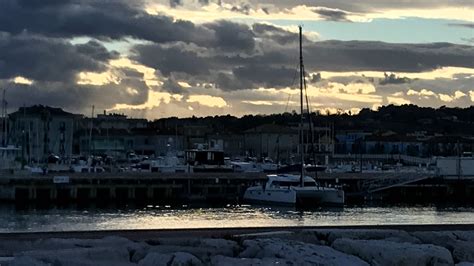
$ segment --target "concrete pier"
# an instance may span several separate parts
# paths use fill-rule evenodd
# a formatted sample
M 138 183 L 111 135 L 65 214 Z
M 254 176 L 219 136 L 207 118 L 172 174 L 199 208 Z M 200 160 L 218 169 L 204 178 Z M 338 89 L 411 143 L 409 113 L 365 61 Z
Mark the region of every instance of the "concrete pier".
M 182 202 L 197 201 L 235 202 L 240 200 L 247 187 L 265 181 L 266 173 L 196 173 L 192 174 L 128 173 L 72 174 L 29 175 L 19 176 L 15 175 L 0 177 L 0 201 L 35 202 L 58 202 L 62 203 L 71 202 L 96 201 L 103 202 L 123 202 L 127 201 L 148 202 L 178 201 Z M 422 201 L 432 201 L 449 199 L 474 201 L 474 179 L 459 180 L 436 177 L 426 173 L 415 174 L 399 173 L 322 173 L 317 175 L 317 180 L 323 185 L 333 186 L 338 185 L 343 187 L 346 193 L 346 201 L 359 200 Z M 67 176 L 67 182 L 53 182 L 56 176 Z

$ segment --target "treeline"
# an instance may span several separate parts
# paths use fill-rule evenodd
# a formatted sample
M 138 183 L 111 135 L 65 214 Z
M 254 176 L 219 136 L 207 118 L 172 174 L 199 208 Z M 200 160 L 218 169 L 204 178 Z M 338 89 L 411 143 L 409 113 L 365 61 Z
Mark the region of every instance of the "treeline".
M 399 133 L 407 133 L 417 131 L 426 131 L 430 133 L 437 133 L 453 135 L 474 135 L 474 106 L 466 108 L 452 108 L 443 106 L 439 108 L 421 107 L 414 105 L 390 105 L 380 107 L 377 111 L 366 108 L 361 110 L 358 114 L 350 115 L 345 113 L 331 114 L 324 114 L 316 112 L 306 115 L 305 120 L 311 119 L 316 126 L 334 126 L 336 131 L 343 130 L 363 130 L 371 132 L 384 131 L 393 131 Z M 201 117 L 179 118 L 174 117 L 159 119 L 151 122 L 151 126 L 163 130 L 168 130 L 172 131 L 176 127 L 196 125 L 206 126 L 211 130 L 215 132 L 233 132 L 238 133 L 265 124 L 272 124 L 285 126 L 298 124 L 300 120 L 299 114 L 294 111 L 280 114 L 262 115 L 248 115 L 238 118 L 230 115 Z

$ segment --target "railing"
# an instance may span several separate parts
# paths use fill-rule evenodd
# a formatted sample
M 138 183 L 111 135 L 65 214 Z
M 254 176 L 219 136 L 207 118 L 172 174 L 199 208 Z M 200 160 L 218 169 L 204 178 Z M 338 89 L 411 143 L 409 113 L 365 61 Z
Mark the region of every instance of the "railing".
M 410 173 L 392 173 L 388 174 L 384 174 L 383 177 L 377 178 L 377 177 L 366 181 L 362 183 L 361 190 L 364 193 L 372 193 L 398 186 L 400 186 L 430 178 L 430 176 L 426 174 Z
M 396 154 L 334 154 L 332 157 L 335 159 L 352 159 L 357 160 L 361 159 L 386 160 L 397 160 L 406 162 L 410 163 L 421 164 L 430 164 L 435 162 L 435 158 L 427 158 L 412 156 Z

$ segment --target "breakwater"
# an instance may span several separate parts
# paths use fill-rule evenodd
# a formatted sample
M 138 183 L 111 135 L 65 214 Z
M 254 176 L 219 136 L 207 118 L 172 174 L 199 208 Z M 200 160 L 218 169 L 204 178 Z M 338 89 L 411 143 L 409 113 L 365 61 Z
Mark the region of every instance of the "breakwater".
M 0 234 L 0 263 L 7 265 L 142 265 L 266 265 L 270 264 L 295 265 L 470 265 L 474 262 L 474 225 L 430 225 L 424 226 L 416 225 L 410 226 L 311 227 L 257 228 L 224 229 L 119 231 L 41 233 L 31 234 Z
M 184 174 L 132 173 L 104 173 L 100 174 L 65 174 L 4 176 L 0 177 L 0 201 L 33 202 L 73 202 L 96 201 L 104 202 L 111 201 L 131 201 L 156 203 L 173 201 L 184 202 L 211 201 L 232 203 L 239 202 L 246 188 L 264 181 L 267 174 L 261 173 L 204 173 Z M 333 186 L 337 185 L 343 187 L 346 193 L 346 201 L 385 200 L 395 202 L 409 201 L 414 202 L 433 202 L 451 200 L 474 201 L 474 179 L 449 179 L 435 176 L 429 173 L 390 173 L 319 173 L 317 179 L 321 184 Z M 56 179 L 59 176 L 67 176 L 67 180 Z

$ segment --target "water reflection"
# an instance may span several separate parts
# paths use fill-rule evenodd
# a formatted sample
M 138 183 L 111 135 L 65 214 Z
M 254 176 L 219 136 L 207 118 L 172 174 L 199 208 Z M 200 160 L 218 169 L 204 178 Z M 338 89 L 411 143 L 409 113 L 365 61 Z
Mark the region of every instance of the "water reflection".
M 273 207 L 253 205 L 201 206 L 195 206 L 181 205 L 177 206 L 165 205 L 147 205 L 139 206 L 135 205 L 113 206 L 79 206 L 75 205 L 63 206 L 51 206 L 39 208 L 34 206 L 1 205 L 0 210 L 0 232 L 27 231 L 54 231 L 87 230 L 140 229 L 189 228 L 230 227 L 294 226 L 339 225 L 377 225 L 390 224 L 471 223 L 474 219 L 474 208 L 470 206 L 457 207 L 453 206 L 351 206 L 333 209 L 323 208 L 302 210 L 288 207 Z

